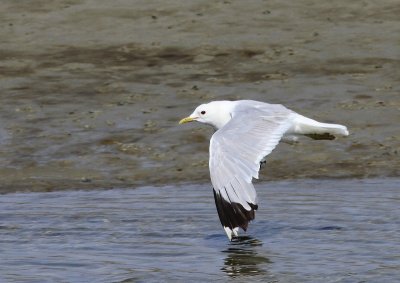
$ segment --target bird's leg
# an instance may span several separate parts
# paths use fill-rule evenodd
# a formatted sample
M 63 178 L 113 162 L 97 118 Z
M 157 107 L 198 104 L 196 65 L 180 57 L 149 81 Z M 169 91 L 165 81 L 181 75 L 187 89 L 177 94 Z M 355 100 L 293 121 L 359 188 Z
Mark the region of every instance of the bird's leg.
M 260 160 L 260 169 L 264 168 L 266 165 L 266 160 L 262 160 L 261 162 Z
M 317 133 L 313 134 L 306 134 L 304 135 L 312 139 L 317 140 L 334 140 L 336 137 L 333 135 L 329 133 L 325 133 L 321 134 L 320 133 Z

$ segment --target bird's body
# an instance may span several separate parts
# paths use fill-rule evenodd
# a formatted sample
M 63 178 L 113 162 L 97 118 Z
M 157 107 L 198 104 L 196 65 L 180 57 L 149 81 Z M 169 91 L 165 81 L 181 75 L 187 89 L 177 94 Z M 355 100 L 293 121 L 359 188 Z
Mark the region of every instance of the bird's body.
M 238 235 L 239 227 L 246 231 L 249 221 L 253 220 L 258 207 L 257 202 L 256 192 L 252 183 L 252 178 L 258 178 L 258 172 L 260 168 L 260 163 L 277 145 L 282 138 L 294 139 L 300 135 L 306 135 L 312 137 L 324 137 L 331 138 L 338 135 L 347 136 L 348 132 L 344 125 L 321 123 L 301 115 L 281 105 L 248 100 L 240 100 L 238 101 L 215 101 L 198 106 L 190 116 L 181 120 L 181 124 L 186 122 L 197 121 L 213 126 L 216 130 L 210 141 L 210 155 L 209 166 L 211 179 L 214 189 L 214 196 L 219 217 L 229 239 Z

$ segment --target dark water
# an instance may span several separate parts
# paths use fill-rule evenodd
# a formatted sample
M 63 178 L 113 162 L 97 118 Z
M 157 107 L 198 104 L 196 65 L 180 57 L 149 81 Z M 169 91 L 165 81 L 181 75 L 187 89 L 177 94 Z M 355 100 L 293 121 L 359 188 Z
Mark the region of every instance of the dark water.
M 9 194 L 0 196 L 0 282 L 221 282 L 400 282 L 400 179 L 383 180 L 325 181 L 300 181 L 257 184 L 260 205 L 256 221 L 251 224 L 247 235 L 235 242 L 229 243 L 218 221 L 210 186 L 200 185 L 156 188 L 150 187 L 128 190 L 66 191 L 62 192 Z

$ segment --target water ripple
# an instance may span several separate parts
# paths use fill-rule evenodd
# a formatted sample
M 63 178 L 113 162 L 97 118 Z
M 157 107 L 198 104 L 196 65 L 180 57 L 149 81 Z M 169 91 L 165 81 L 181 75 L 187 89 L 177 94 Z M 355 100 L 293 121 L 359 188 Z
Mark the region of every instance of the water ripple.
M 386 180 L 304 181 L 258 184 L 260 206 L 255 221 L 250 226 L 248 232 L 229 243 L 218 220 L 209 185 L 159 188 L 147 187 L 128 190 L 69 191 L 45 193 L 19 193 L 2 195 L 0 199 L 0 282 L 203 282 L 207 281 L 238 282 L 248 281 L 257 282 L 394 282 L 400 280 L 400 216 L 398 212 L 399 200 L 399 179 Z

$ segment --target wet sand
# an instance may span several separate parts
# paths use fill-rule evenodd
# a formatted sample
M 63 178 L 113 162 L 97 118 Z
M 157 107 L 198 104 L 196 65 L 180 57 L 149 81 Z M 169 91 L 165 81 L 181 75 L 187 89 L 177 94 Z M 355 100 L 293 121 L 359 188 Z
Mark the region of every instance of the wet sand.
M 281 103 L 298 112 L 321 121 L 346 124 L 351 132 L 350 137 L 331 141 L 316 141 L 305 139 L 295 145 L 280 145 L 271 155 L 261 175 L 262 180 L 305 178 L 340 178 L 391 177 L 400 175 L 399 151 L 400 137 L 398 126 L 400 119 L 399 5 L 397 1 L 344 1 L 326 2 L 301 0 L 296 2 L 266 1 L 167 1 L 43 1 L 35 2 L 0 1 L 0 99 L 0 191 L 30 191 L 85 188 L 135 187 L 146 184 L 158 185 L 171 183 L 208 182 L 208 141 L 213 129 L 194 124 L 178 126 L 179 119 L 191 113 L 197 104 L 218 99 L 253 99 L 274 103 Z

